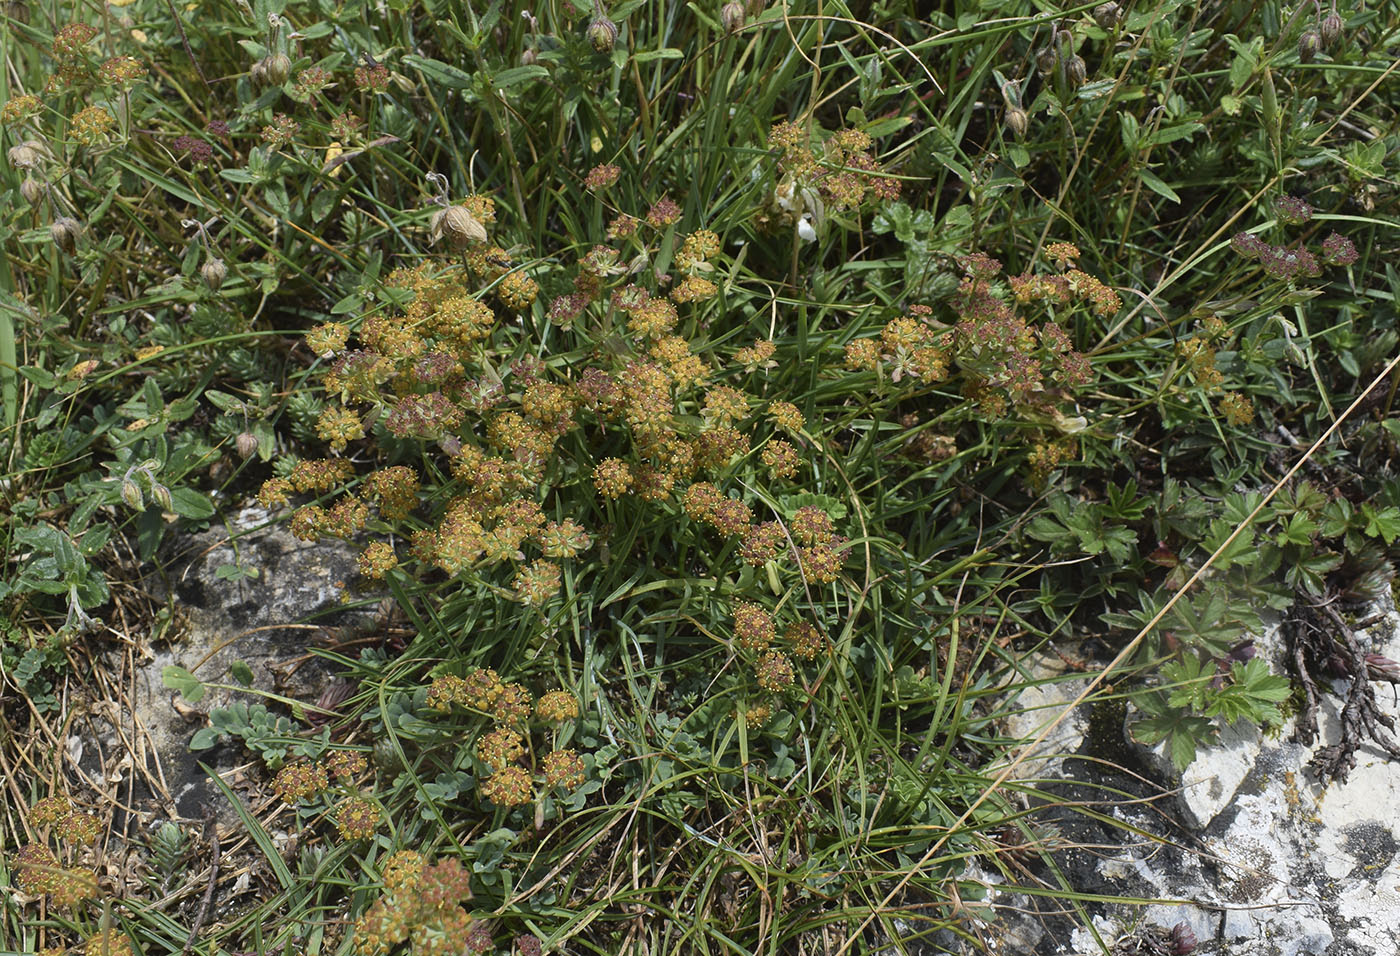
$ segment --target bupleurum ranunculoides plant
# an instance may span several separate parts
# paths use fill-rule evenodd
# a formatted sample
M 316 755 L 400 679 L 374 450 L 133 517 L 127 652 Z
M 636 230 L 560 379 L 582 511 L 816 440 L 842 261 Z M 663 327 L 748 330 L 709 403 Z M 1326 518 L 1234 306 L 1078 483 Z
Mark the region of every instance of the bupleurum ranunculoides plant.
M 941 321 L 931 306 L 913 305 L 906 315 L 887 323 L 878 336 L 855 339 L 845 346 L 844 365 L 851 372 L 875 372 L 880 381 L 927 394 L 937 382 L 956 384 L 960 401 L 932 408 L 933 415 L 910 447 L 930 460 L 943 460 L 956 453 L 956 432 L 964 423 L 1015 420 L 1029 433 L 1028 480 L 1035 487 L 1077 453 L 1077 437 L 1088 425 L 1078 411 L 1073 397 L 1093 380 L 1093 371 L 1087 356 L 1079 350 L 1071 332 L 1076 312 L 1088 312 L 1099 320 L 1111 319 L 1123 307 L 1119 295 L 1102 281 L 1075 267 L 1081 250 L 1066 242 L 1048 244 L 1042 260 L 1052 269 L 1003 277 L 1001 263 L 982 252 L 960 257 L 961 283 L 949 302 L 954 322 Z M 919 424 L 919 415 L 911 414 L 901 422 L 906 428 Z
M 383 892 L 354 922 L 352 941 L 353 951 L 364 956 L 385 956 L 406 943 L 412 956 L 470 956 L 491 951 L 494 945 L 486 922 L 475 919 L 462 905 L 471 899 L 470 872 L 457 859 L 449 857 L 431 863 L 415 850 L 400 850 L 386 856 L 381 869 Z
M 402 549 L 383 537 L 366 547 L 359 567 L 370 578 L 399 573 L 439 574 L 539 612 L 540 626 L 560 603 L 565 567 L 575 576 L 588 573 L 590 551 L 609 541 L 603 536 L 644 512 L 704 541 L 720 580 L 749 567 L 766 571 L 747 594 L 721 593 L 735 615 L 740 602 L 760 606 L 783 594 L 775 634 L 803 634 L 759 644 L 730 633 L 728 645 L 745 662 L 747 714 L 762 714 L 769 698 L 799 684 L 793 659 L 820 654 L 821 600 L 808 601 L 809 590 L 839 581 L 846 547 L 830 514 L 816 504 L 779 508 L 809 489 L 814 449 L 802 411 L 784 395 L 764 396 L 774 345 L 765 339 L 724 351 L 707 342 L 704 319 L 718 309 L 720 238 L 705 228 L 675 236 L 681 208 L 663 196 L 639 216 L 617 214 L 608 229 L 610 240 L 581 254 L 568 291 L 533 309 L 538 287 L 503 249 L 479 237 L 496 222 L 494 202 L 482 194 L 457 204 L 482 231 L 462 229 L 457 264 L 426 261 L 391 274 L 383 307 L 352 327 L 332 322 L 312 329 L 306 343 L 326 361 L 323 383 L 329 399 L 319 433 L 334 454 L 395 439 L 414 442 L 437 476 L 430 497 L 418 468 L 401 464 L 377 468 L 351 490 L 296 509 L 291 530 L 302 539 L 388 532 L 411 545 Z M 293 494 L 325 493 L 350 483 L 355 470 L 343 456 L 286 465 L 259 496 L 268 508 L 285 505 Z M 666 245 L 671 272 L 638 271 L 628 263 L 654 260 Z M 601 166 L 585 182 L 604 194 L 616 177 Z M 551 341 L 591 347 L 544 350 L 534 337 L 547 334 Z M 604 527 L 589 527 L 576 515 L 604 515 Z
M 96 899 L 98 892 L 98 878 L 93 866 L 79 863 L 76 859 L 84 847 L 91 847 L 99 837 L 100 826 L 96 817 L 77 808 L 67 796 L 57 795 L 38 800 L 30 810 L 28 821 L 30 826 L 57 839 L 65 847 L 62 857 L 43 839 L 21 845 L 11 859 L 15 888 L 34 897 L 47 896 L 55 906 L 77 908 L 83 901 Z
M 476 737 L 473 753 L 479 768 L 478 791 L 484 802 L 506 809 L 535 805 L 534 823 L 542 826 L 553 804 L 550 797 L 578 792 L 585 794 L 588 763 L 575 749 L 558 746 L 567 736 L 581 713 L 577 697 L 563 690 L 552 690 L 535 699 L 524 685 L 502 681 L 494 670 L 477 668 L 462 676 L 448 674 L 435 678 L 428 689 L 427 706 L 446 715 L 456 707 L 490 719 L 492 727 Z
M 285 764 L 273 778 L 272 789 L 286 804 L 313 818 L 329 807 L 329 815 L 342 839 L 348 841 L 371 838 L 378 830 L 384 816 L 378 804 L 359 789 L 358 781 L 368 768 L 368 762 L 363 754 L 355 750 L 336 748 L 323 753 L 315 760 L 297 760 Z

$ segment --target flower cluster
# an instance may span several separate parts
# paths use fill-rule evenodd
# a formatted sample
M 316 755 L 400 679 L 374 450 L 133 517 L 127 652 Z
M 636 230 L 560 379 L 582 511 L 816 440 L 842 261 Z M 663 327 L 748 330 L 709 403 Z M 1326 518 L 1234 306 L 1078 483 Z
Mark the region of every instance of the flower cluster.
M 947 375 L 949 355 L 939 342 L 941 334 L 928 322 L 928 313 L 921 309 L 887 323 L 878 338 L 855 339 L 845 347 L 845 366 L 854 371 L 879 369 L 888 372 L 891 381 L 897 383 L 909 375 L 927 383 L 939 381 Z
M 1358 254 L 1354 244 L 1348 239 L 1333 231 L 1322 242 L 1319 255 L 1300 243 L 1289 245 L 1268 243 L 1252 232 L 1241 232 L 1230 238 L 1231 249 L 1242 258 L 1257 262 L 1268 277 L 1284 281 L 1320 277 L 1324 266 L 1350 266 L 1357 260 Z M 1312 220 L 1313 208 L 1302 199 L 1285 195 L 1275 197 L 1271 203 L 1277 222 L 1284 226 L 1298 226 Z
M 289 804 L 294 804 L 314 798 L 327 790 L 330 782 L 325 766 L 317 762 L 297 761 L 285 765 L 276 775 L 272 784 L 273 792 L 285 802 Z
M 402 850 L 389 855 L 380 869 L 385 891 L 354 922 L 352 945 L 354 951 L 365 956 L 381 956 L 404 942 L 409 942 L 414 956 L 456 956 L 485 953 L 493 949 L 491 935 L 484 922 L 474 919 L 462 905 L 472 898 L 469 871 L 453 856 L 430 864 L 416 851 Z
M 22 94 L 9 99 L 0 110 L 0 123 L 9 126 L 16 125 L 31 119 L 39 113 L 42 108 L 42 102 L 39 97 L 32 94 Z
M 810 222 L 823 220 L 828 212 L 855 209 L 867 203 L 891 201 L 898 198 L 900 191 L 899 180 L 884 173 L 870 151 L 873 141 L 862 130 L 846 128 L 832 133 L 822 141 L 823 131 L 809 131 L 797 123 L 786 121 L 772 126 L 768 144 L 778 152 L 778 181 L 769 207 L 758 219 L 759 228 L 776 225 L 812 228 Z
M 535 782 L 541 775 L 546 789 L 576 790 L 585 783 L 584 762 L 574 750 L 557 749 L 544 754 L 533 773 L 523 764 L 534 760 L 534 749 L 528 744 L 531 713 L 541 723 L 557 725 L 578 718 L 580 711 L 577 698 L 562 689 L 548 692 L 532 703 L 529 692 L 521 685 L 503 682 L 494 670 L 477 668 L 463 677 L 448 675 L 436 678 L 428 688 L 427 705 L 441 712 L 448 712 L 454 704 L 488 714 L 497 725 L 477 739 L 475 753 L 478 760 L 489 772 L 478 786 L 482 798 L 500 807 L 522 806 L 536 801 Z
M 82 144 L 91 146 L 103 140 L 115 124 L 115 120 L 107 110 L 99 106 L 89 106 L 74 114 L 70 121 L 70 134 L 74 140 Z
M 97 896 L 97 876 L 92 870 L 79 866 L 63 866 L 50 848 L 42 844 L 31 843 L 20 847 L 12 859 L 16 886 L 25 893 L 50 896 L 54 904 L 60 906 L 72 906 Z

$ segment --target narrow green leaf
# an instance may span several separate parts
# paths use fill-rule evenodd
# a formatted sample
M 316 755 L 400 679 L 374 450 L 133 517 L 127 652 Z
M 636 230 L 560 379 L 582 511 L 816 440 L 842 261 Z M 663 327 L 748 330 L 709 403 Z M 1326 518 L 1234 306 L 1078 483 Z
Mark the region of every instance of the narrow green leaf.
M 1172 202 L 1177 204 L 1181 202 L 1179 195 L 1157 176 L 1149 170 L 1144 169 L 1139 171 L 1139 175 L 1146 186 L 1154 192 Z

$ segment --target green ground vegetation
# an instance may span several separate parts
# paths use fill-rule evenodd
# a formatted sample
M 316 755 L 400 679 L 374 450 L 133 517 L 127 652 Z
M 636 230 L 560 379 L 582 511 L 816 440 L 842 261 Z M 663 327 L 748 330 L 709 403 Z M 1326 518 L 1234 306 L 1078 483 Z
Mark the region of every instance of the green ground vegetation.
M 968 866 L 1053 899 L 1074 918 L 1094 904 L 1058 870 L 1035 781 L 1002 772 L 1025 744 L 1004 729 L 1030 653 L 1117 660 L 1093 694 L 1183 765 L 1229 720 L 1276 725 L 1295 703 L 1289 676 L 1252 652 L 1248 637 L 1298 601 L 1362 601 L 1388 592 L 1400 537 L 1397 449 L 1397 7 L 1386 3 L 1217 0 L 1065 5 L 1024 0 L 475 3 L 456 0 L 112 0 L 105 4 L 14 0 L 3 7 L 0 319 L 3 742 L 7 775 L 0 939 L 22 953 L 849 953 L 997 938 L 998 918 Z M 198 820 L 120 832 L 59 756 L 65 712 L 122 630 L 163 641 L 178 616 L 120 617 L 173 536 L 215 525 L 254 499 L 302 540 L 347 539 L 362 553 L 348 601 L 392 596 L 409 634 L 401 643 L 322 652 L 354 685 L 331 723 L 256 693 L 193 732 L 192 747 L 244 746 L 253 780 L 279 798 L 256 816 L 233 793 L 261 879 L 203 908 L 209 844 Z M 108 860 L 139 860 L 148 892 L 113 892 Z M 170 686 L 197 698 L 200 679 L 177 669 Z M 290 829 L 302 842 L 285 857 L 269 834 Z

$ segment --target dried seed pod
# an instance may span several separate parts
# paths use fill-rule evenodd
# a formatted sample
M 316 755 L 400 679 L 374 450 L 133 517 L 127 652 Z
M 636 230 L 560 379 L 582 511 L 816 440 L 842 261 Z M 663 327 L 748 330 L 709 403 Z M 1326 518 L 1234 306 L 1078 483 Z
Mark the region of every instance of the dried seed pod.
M 139 511 L 144 510 L 144 499 L 139 485 L 128 477 L 122 479 L 120 487 L 120 495 L 125 504 L 133 510 Z
M 1105 2 L 1094 8 L 1092 15 L 1096 23 L 1104 30 L 1110 30 L 1117 26 L 1123 18 L 1122 10 L 1116 2 Z
M 81 224 L 73 218 L 64 216 L 54 220 L 50 227 L 51 240 L 62 250 L 70 254 L 75 253 L 77 240 L 82 230 Z
M 727 34 L 731 34 L 736 32 L 744 26 L 746 17 L 743 4 L 737 0 L 731 0 L 723 5 L 720 14 L 721 23 Z
M 1344 27 L 1344 20 L 1336 10 L 1332 9 L 1327 16 L 1323 18 L 1319 26 L 1319 35 L 1324 46 L 1331 47 L 1341 38 Z
M 151 493 L 153 499 L 163 511 L 173 511 L 173 498 L 169 489 L 165 486 L 156 482 L 152 482 Z
M 276 86 L 281 86 L 286 82 L 290 75 L 292 64 L 288 55 L 284 53 L 276 53 L 265 58 L 262 62 L 266 78 L 269 84 Z
M 265 85 L 268 81 L 266 69 L 264 60 L 259 60 L 252 65 L 249 70 L 249 77 L 254 86 L 260 86 Z
M 537 61 L 537 52 L 532 48 L 527 48 L 520 54 L 519 62 L 521 66 L 527 66 L 534 65 Z
M 217 292 L 222 285 L 227 275 L 227 268 L 222 259 L 211 257 L 205 263 L 201 269 L 201 277 L 208 287 L 213 291 Z
M 26 141 L 10 148 L 7 152 L 7 157 L 12 167 L 19 169 L 30 169 L 38 165 L 43 155 L 32 141 Z
M 1314 59 L 1321 46 L 1321 37 L 1318 31 L 1309 29 L 1303 32 L 1298 41 L 1298 56 L 1301 63 L 1309 63 Z
M 237 435 L 235 442 L 235 447 L 238 454 L 242 459 L 247 459 L 257 452 L 259 445 L 259 441 L 256 435 L 251 432 L 245 430 Z
M 21 195 L 32 205 L 36 205 L 43 199 L 44 187 L 40 182 L 27 175 L 21 183 L 20 188 Z
M 1051 47 L 1045 47 L 1036 52 L 1035 57 L 1036 70 L 1042 75 L 1046 75 L 1052 72 L 1058 64 L 1058 55 L 1055 49 Z
M 1004 118 L 1005 126 L 1017 140 L 1024 138 L 1028 129 L 1028 115 L 1025 110 L 1018 107 L 1011 107 L 1006 110 Z
M 1070 86 L 1077 89 L 1087 80 L 1087 67 L 1082 57 L 1074 55 L 1065 63 L 1065 77 Z
M 600 53 L 611 53 L 616 42 L 619 32 L 617 24 L 607 17 L 601 15 L 594 18 L 587 29 L 586 35 L 593 48 Z
M 463 248 L 472 242 L 484 242 L 488 238 L 486 229 L 465 206 L 458 205 L 439 210 L 433 216 L 430 225 L 431 238 L 434 242 L 445 237 L 454 248 Z

